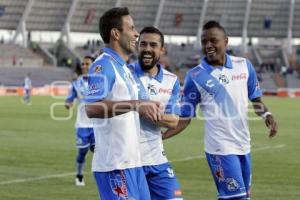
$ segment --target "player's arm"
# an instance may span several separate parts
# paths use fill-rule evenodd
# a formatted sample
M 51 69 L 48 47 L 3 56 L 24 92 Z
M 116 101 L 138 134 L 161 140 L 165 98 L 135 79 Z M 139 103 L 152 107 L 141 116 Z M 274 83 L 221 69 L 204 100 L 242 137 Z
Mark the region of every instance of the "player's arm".
M 164 132 L 162 132 L 162 139 L 167 139 L 176 135 L 183 131 L 190 123 L 191 119 L 185 118 L 180 118 L 176 127 L 177 128 L 172 129 L 168 129 Z
M 270 130 L 269 135 L 270 138 L 274 137 L 277 133 L 278 127 L 277 123 L 274 118 L 274 117 L 271 112 L 269 112 L 267 107 L 266 106 L 262 101 L 260 97 L 250 100 L 252 101 L 254 110 L 257 115 L 262 117 L 265 121 L 265 124 L 269 129 Z
M 106 98 L 112 90 L 113 86 L 115 83 L 115 72 L 113 68 L 109 62 L 105 61 L 99 61 L 99 63 L 94 63 L 89 72 L 89 83 L 88 90 L 85 95 L 85 101 L 87 104 L 85 105 L 87 116 L 90 118 L 109 118 L 126 113 L 132 111 L 137 111 L 141 116 L 146 118 L 154 123 L 161 119 L 160 105 L 158 102 L 150 101 L 140 101 L 136 100 L 122 101 L 113 101 L 106 99 Z
M 140 115 L 140 116 L 145 118 L 151 121 L 156 123 L 159 120 L 161 120 L 160 104 L 159 102 L 149 101 L 129 100 L 131 101 L 118 101 L 102 100 L 97 102 L 96 102 L 85 105 L 87 116 L 90 118 L 110 118 L 119 115 L 124 114 L 131 111 L 137 111 Z
M 180 107 L 180 117 L 177 125 L 175 129 L 169 129 L 166 131 L 162 133 L 162 138 L 165 139 L 172 137 L 178 134 L 184 130 L 190 123 L 191 122 L 191 118 L 196 116 L 196 108 L 197 104 L 201 101 L 201 97 L 199 92 L 196 87 L 196 86 L 190 76 L 189 72 L 186 77 L 184 86 L 182 99 Z
M 71 85 L 68 96 L 65 101 L 65 108 L 68 109 L 72 108 L 73 106 L 74 99 L 77 97 L 77 93 L 74 82 L 72 82 Z
M 253 105 L 254 110 L 257 115 L 262 117 L 265 121 L 266 126 L 270 129 L 269 136 L 271 138 L 275 136 L 277 132 L 278 129 L 277 124 L 273 116 L 266 106 L 261 100 L 262 92 L 260 89 L 259 84 L 255 70 L 251 63 L 247 60 L 247 64 L 249 75 L 247 84 L 248 90 L 248 97 L 251 101 Z
M 161 127 L 169 128 L 171 129 L 175 129 L 177 126 L 179 119 L 179 117 L 177 115 L 173 114 L 165 114 L 161 115 L 161 120 L 160 120 L 155 124 Z

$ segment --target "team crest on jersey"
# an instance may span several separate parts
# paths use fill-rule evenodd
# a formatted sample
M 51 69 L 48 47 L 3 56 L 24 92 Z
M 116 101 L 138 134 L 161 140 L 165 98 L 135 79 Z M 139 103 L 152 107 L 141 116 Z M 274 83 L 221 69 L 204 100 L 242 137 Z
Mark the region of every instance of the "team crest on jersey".
M 110 180 L 111 191 L 112 190 L 115 195 L 117 195 L 119 200 L 125 200 L 129 199 L 128 194 L 128 192 L 126 184 L 126 179 L 123 171 L 119 171 L 121 172 L 119 173 L 112 172 L 109 176 Z
M 101 65 L 97 65 L 95 68 L 94 73 L 100 73 L 102 70 L 102 66 Z
M 239 184 L 238 183 L 235 179 L 231 178 L 227 178 L 226 181 L 227 189 L 230 191 L 235 191 L 239 188 Z
M 157 95 L 158 94 L 157 90 L 155 86 L 151 84 L 149 84 L 147 88 L 149 94 L 152 95 Z
M 223 74 L 222 73 L 219 77 L 219 80 L 221 84 L 225 85 L 229 83 L 229 80 L 227 76 Z

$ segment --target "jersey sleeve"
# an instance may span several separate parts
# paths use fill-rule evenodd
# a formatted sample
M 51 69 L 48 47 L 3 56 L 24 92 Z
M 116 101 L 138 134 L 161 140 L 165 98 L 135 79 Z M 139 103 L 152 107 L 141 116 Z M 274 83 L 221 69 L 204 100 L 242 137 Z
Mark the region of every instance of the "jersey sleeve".
M 115 81 L 115 72 L 112 65 L 111 65 L 109 61 L 104 60 L 100 60 L 95 62 L 94 62 L 89 71 L 88 80 L 88 87 L 87 91 L 85 95 L 85 102 L 90 103 L 100 101 L 106 98 L 109 93 L 112 89 Z
M 72 103 L 77 96 L 77 92 L 75 86 L 75 82 L 74 80 L 71 84 L 68 95 L 66 99 L 66 102 L 71 103 Z
M 168 114 L 173 114 L 180 115 L 179 99 L 180 97 L 180 85 L 178 79 L 177 79 L 173 87 L 172 93 L 168 102 L 165 109 L 165 113 Z
M 201 102 L 201 96 L 197 88 L 190 75 L 190 73 L 189 72 L 186 76 L 184 86 L 181 102 L 180 116 L 183 117 L 195 117 L 196 113 L 196 108 L 197 104 Z
M 253 66 L 250 61 L 247 60 L 247 66 L 249 75 L 247 83 L 248 94 L 248 98 L 251 100 L 262 96 L 262 92 L 259 86 L 259 84 L 255 70 Z

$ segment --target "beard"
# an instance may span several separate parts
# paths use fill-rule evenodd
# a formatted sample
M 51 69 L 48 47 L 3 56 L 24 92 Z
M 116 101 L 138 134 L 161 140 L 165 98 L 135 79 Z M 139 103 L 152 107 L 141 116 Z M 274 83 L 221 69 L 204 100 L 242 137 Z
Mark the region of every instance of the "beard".
M 147 71 L 153 68 L 158 62 L 160 58 L 161 57 L 155 57 L 155 55 L 153 53 L 149 52 L 142 52 L 138 57 L 139 63 L 143 71 Z M 151 55 L 152 59 L 151 57 L 152 61 L 150 63 L 146 63 L 143 61 L 144 55 Z

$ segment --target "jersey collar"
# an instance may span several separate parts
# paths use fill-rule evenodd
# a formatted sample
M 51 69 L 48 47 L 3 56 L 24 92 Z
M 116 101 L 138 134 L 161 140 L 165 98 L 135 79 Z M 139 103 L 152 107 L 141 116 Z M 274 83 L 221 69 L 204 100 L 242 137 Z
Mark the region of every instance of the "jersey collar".
M 161 64 L 157 63 L 158 69 L 158 74 L 157 72 L 156 76 L 152 77 L 153 78 L 159 82 L 162 82 L 163 77 L 163 73 L 162 66 Z M 140 77 L 141 76 L 147 75 L 146 74 L 142 69 L 138 61 L 137 63 L 136 61 L 135 66 L 135 70 L 136 74 Z
M 201 65 L 207 70 L 210 72 L 215 68 L 207 62 L 206 57 L 204 57 L 201 61 Z M 226 58 L 225 65 L 223 67 L 227 68 L 232 69 L 232 62 L 230 56 L 227 54 L 225 54 L 225 60 Z
M 120 64 L 122 66 L 126 64 L 126 61 L 124 60 L 123 59 L 116 51 L 111 48 L 109 48 L 107 47 L 102 50 L 106 53 L 107 53 L 112 56 L 114 60 Z

